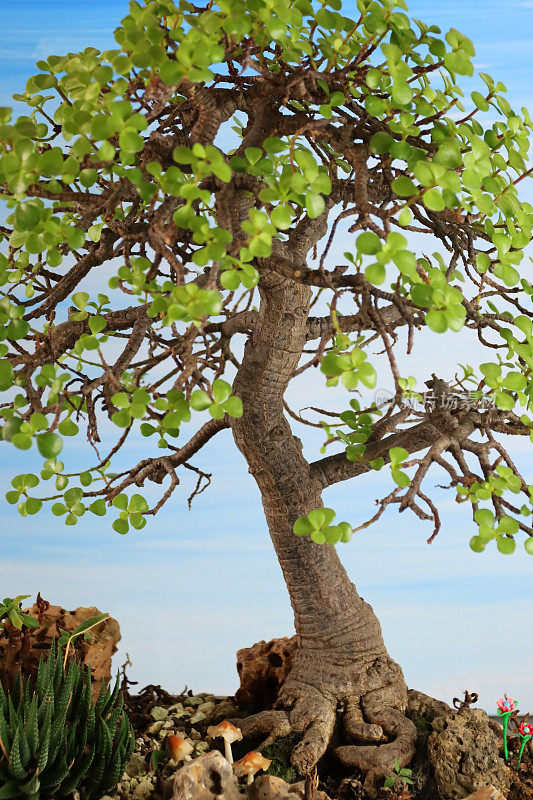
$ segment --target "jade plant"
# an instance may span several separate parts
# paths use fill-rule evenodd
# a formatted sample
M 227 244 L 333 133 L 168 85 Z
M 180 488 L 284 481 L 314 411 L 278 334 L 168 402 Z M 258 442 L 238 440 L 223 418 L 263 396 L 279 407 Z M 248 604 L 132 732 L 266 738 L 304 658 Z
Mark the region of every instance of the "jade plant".
M 77 789 L 84 800 L 97 800 L 116 785 L 133 750 L 134 737 L 131 725 L 123 707 L 123 699 L 117 678 L 113 691 L 103 685 L 96 701 L 92 701 L 90 669 L 74 660 L 65 672 L 62 650 L 54 641 L 47 659 L 41 658 L 36 678 L 18 676 L 15 686 L 11 692 L 4 690 L 0 683 L 0 800 L 23 798 L 30 800 L 46 800 L 65 797 Z
M 442 527 L 434 484 L 445 484 L 473 520 L 472 551 L 533 552 L 533 480 L 512 453 L 512 442 L 533 440 L 533 287 L 527 249 L 533 233 L 533 207 L 525 191 L 533 172 L 527 153 L 533 122 L 526 108 L 512 108 L 504 84 L 485 73 L 474 75 L 475 46 L 463 33 L 410 17 L 405 0 L 252 0 L 217 0 L 201 5 L 185 0 L 132 0 L 115 32 L 114 47 L 48 55 L 16 95 L 17 112 L 0 108 L 0 194 L 7 210 L 0 232 L 0 408 L 4 459 L 13 448 L 43 460 L 41 471 L 13 476 L 5 498 L 25 517 L 48 511 L 70 527 L 88 515 L 108 516 L 115 533 L 137 537 L 152 517 L 190 485 L 190 503 L 212 480 L 206 449 L 230 432 L 255 481 L 294 609 L 297 646 L 290 674 L 280 692 L 270 732 L 304 733 L 290 756 L 295 770 L 306 775 L 321 758 L 338 728 L 348 739 L 335 752 L 346 767 L 389 775 L 396 757 L 403 769 L 416 751 L 416 728 L 406 716 L 407 689 L 401 669 L 387 653 L 377 615 L 358 593 L 334 549 L 347 546 L 351 532 L 371 527 L 395 507 L 431 524 L 431 540 Z M 354 496 L 366 497 L 372 470 L 381 475 L 377 510 L 346 521 L 324 506 L 323 494 L 338 482 L 355 482 Z M 409 358 L 423 346 L 435 354 L 418 383 L 410 374 Z M 304 425 L 327 433 L 322 453 L 312 460 Z M 470 347 L 473 366 L 440 358 Z M 70 438 L 80 437 L 82 465 L 66 446 Z M 305 391 L 306 409 L 290 407 Z M 237 483 L 224 500 L 239 499 Z

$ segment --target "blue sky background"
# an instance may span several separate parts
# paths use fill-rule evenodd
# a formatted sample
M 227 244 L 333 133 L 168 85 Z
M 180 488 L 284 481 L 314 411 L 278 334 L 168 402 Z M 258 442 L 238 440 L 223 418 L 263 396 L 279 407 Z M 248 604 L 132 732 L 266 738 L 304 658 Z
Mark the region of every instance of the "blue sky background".
M 187 511 L 188 473 L 170 504 L 144 530 L 121 537 L 112 530 L 110 521 L 86 515 L 74 529 L 46 512 L 24 520 L 6 502 L 0 500 L 0 596 L 40 592 L 45 598 L 69 608 L 93 604 L 117 617 L 124 636 L 115 662 L 118 667 L 128 652 L 134 664 L 130 676 L 143 684 L 160 683 L 169 690 L 181 690 L 185 684 L 197 691 L 233 692 L 237 686 L 235 651 L 258 640 L 292 633 L 292 615 L 285 587 L 267 533 L 258 492 L 227 430 L 218 436 L 194 463 L 213 472 L 213 484 Z M 408 684 L 448 701 L 466 689 L 479 691 L 483 707 L 493 710 L 496 697 L 507 692 L 520 699 L 523 712 L 533 707 L 531 613 L 531 578 L 533 559 L 524 554 L 520 541 L 515 556 L 506 559 L 490 548 L 482 555 L 471 553 L 467 543 L 473 531 L 467 510 L 441 491 L 438 500 L 445 527 L 431 547 L 424 543 L 430 532 L 418 519 L 391 511 L 369 532 L 359 534 L 340 552 L 351 578 L 379 615 L 390 654 L 402 665 Z M 21 91 L 38 58 L 93 46 L 104 49 L 114 46 L 112 33 L 128 6 L 116 0 L 13 0 L 2 4 L 0 35 L 0 105 L 9 105 L 11 93 Z M 455 27 L 475 41 L 477 68 L 505 82 L 512 107 L 532 106 L 533 2 L 512 2 L 436 0 L 430 2 L 410 2 L 411 15 L 444 28 Z M 465 334 L 442 338 L 431 334 L 402 365 L 402 373 L 425 379 L 436 369 L 444 377 L 452 373 L 457 360 L 478 363 L 486 358 Z M 387 493 L 384 476 L 373 474 L 357 481 L 332 487 L 325 495 L 325 504 L 336 509 L 340 518 L 356 525 L 374 512 L 374 499 Z M 333 388 L 324 400 L 324 382 L 314 373 L 291 386 L 288 399 L 296 410 L 312 402 L 342 409 L 347 404 Z M 41 468 L 35 456 L 3 446 L 0 461 L 0 493 L 7 491 L 12 475 Z M 533 483 L 533 461 L 530 443 L 520 442 L 511 450 Z M 68 464 L 85 464 L 86 445 L 69 441 L 61 458 Z M 131 463 L 147 455 L 146 439 L 131 444 L 126 455 Z M 321 437 L 305 432 L 305 453 L 310 458 L 317 458 Z

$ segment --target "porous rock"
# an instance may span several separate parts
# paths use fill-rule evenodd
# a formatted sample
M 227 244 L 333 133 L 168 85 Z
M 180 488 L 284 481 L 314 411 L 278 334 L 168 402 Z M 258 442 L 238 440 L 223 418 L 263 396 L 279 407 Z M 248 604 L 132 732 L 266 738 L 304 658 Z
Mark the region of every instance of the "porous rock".
M 247 648 L 243 648 L 237 651 L 237 670 L 240 680 L 240 687 L 237 691 L 235 696 L 239 705 L 253 710 L 271 708 L 274 704 L 281 686 L 285 680 L 291 668 L 293 656 L 296 646 L 296 636 L 273 639 L 269 642 L 261 641 Z
M 92 642 L 84 642 L 82 635 L 76 639 L 76 648 L 72 650 L 83 663 L 91 666 L 93 698 L 98 695 L 102 682 L 109 683 L 111 675 L 111 659 L 117 648 L 117 644 L 121 637 L 119 623 L 110 617 L 90 630 Z M 83 622 L 102 613 L 95 607 L 80 607 L 73 611 L 68 611 L 60 606 L 50 605 L 43 615 L 39 628 L 32 629 L 30 637 L 32 647 L 27 657 L 27 669 L 31 675 L 36 672 L 41 655 L 46 655 L 49 651 L 53 638 L 58 636 L 61 630 L 72 632 Z M 4 677 L 7 660 L 8 639 L 0 639 L 0 678 Z M 39 607 L 35 604 L 29 608 L 23 612 L 39 619 Z M 15 644 L 20 648 L 22 644 L 22 637 Z M 11 637 L 11 648 L 15 642 Z M 9 658 L 13 658 L 12 651 Z
M 301 800 L 302 794 L 286 782 L 280 777 L 269 775 L 259 775 L 247 790 L 247 800 Z
M 427 749 L 439 795 L 446 800 L 463 800 L 473 793 L 491 785 L 506 797 L 510 788 L 511 776 L 509 769 L 498 753 L 498 741 L 489 724 L 488 714 L 480 709 L 463 708 L 456 711 L 451 710 L 434 718 L 431 723 L 432 731 L 428 736 Z
M 498 789 L 491 785 L 482 788 L 478 790 L 473 794 L 469 795 L 465 800 L 506 800 L 505 798 Z
M 217 751 L 212 751 L 185 764 L 176 774 L 174 778 L 172 800 L 242 800 L 242 796 L 234 780 L 232 768 L 226 759 Z
M 246 800 L 304 800 L 305 796 L 305 781 L 289 784 L 281 778 L 273 775 L 264 774 L 256 777 L 253 782 L 246 790 Z M 331 800 L 323 791 L 316 790 L 314 796 L 314 800 Z

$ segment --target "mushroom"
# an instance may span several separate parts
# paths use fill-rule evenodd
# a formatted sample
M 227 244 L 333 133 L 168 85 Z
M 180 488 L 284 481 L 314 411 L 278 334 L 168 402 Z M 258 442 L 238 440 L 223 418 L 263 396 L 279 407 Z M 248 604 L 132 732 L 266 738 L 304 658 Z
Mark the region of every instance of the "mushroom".
M 264 758 L 260 753 L 252 751 L 247 754 L 241 759 L 233 764 L 234 775 L 239 778 L 240 777 L 247 776 L 247 784 L 251 785 L 253 781 L 255 773 L 260 770 L 266 770 L 272 762 L 268 759 Z
M 167 738 L 169 752 L 172 759 L 177 763 L 185 759 L 194 749 L 192 745 L 182 738 L 176 735 L 170 734 Z
M 235 741 L 239 741 L 243 738 L 241 730 L 227 721 L 224 721 L 215 726 L 209 726 L 207 730 L 207 735 L 216 738 L 223 737 L 225 748 L 225 756 L 228 762 L 232 765 L 233 759 L 231 748 L 231 743 Z

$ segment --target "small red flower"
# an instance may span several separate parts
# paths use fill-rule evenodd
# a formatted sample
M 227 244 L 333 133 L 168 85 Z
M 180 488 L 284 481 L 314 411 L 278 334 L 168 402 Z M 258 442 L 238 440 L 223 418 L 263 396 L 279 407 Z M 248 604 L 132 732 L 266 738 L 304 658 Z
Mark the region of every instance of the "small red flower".
M 533 724 L 529 722 L 522 722 L 519 727 L 519 733 L 523 736 L 532 736 L 533 734 Z
M 517 708 L 517 702 L 511 697 L 507 698 L 498 698 L 497 703 L 498 709 L 500 714 L 509 713 L 513 711 Z

